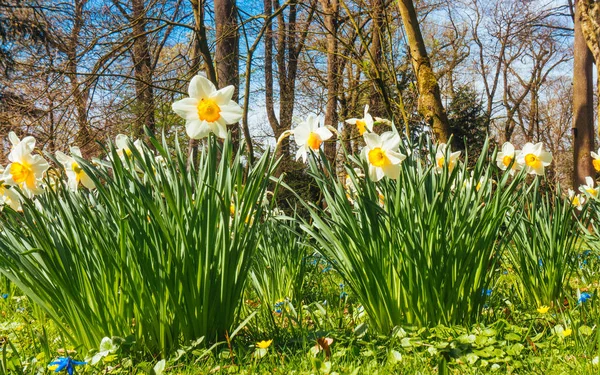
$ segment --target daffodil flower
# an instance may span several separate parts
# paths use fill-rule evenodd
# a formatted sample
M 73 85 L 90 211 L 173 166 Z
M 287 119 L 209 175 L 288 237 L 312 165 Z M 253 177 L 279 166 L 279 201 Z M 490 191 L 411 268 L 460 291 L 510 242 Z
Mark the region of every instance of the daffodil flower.
M 122 134 L 118 134 L 115 139 L 115 144 L 117 153 L 120 158 L 124 160 L 125 156 L 130 157 L 132 156 L 132 152 L 129 146 L 129 137 Z M 133 142 L 134 147 L 141 153 L 142 151 L 142 142 L 139 138 Z
M 369 105 L 365 105 L 363 118 L 360 119 L 356 118 L 347 119 L 345 122 L 349 124 L 357 126 L 358 131 L 361 136 L 366 132 L 373 132 L 374 121 L 372 117 L 368 112 L 369 109 Z
M 0 179 L 0 211 L 6 205 L 10 206 L 13 210 L 17 211 L 21 211 L 20 199 L 19 195 L 13 190 L 8 186 L 6 185 L 2 179 Z M 3 174 L 4 170 L 0 165 L 0 178 Z
M 553 159 L 551 153 L 543 150 L 543 144 L 540 142 L 535 144 L 531 143 L 526 143 L 517 158 L 517 162 L 524 168 L 528 174 L 544 175 L 544 168 L 550 165 Z
M 30 197 L 36 194 L 40 194 L 44 191 L 41 187 L 41 183 L 44 173 L 49 167 L 47 162 L 41 155 L 32 155 L 36 142 L 34 138 L 30 136 L 26 137 L 22 140 L 17 137 L 14 132 L 10 132 L 9 139 L 13 146 L 8 156 L 10 162 L 0 177 L 6 185 L 19 186 L 25 194 Z
M 598 153 L 596 153 L 592 151 L 591 154 L 592 158 L 593 158 L 592 162 L 594 169 L 598 172 L 600 172 L 600 150 L 599 148 Z
M 501 170 L 505 170 L 512 164 L 511 168 L 509 172 L 512 176 L 513 174 L 522 167 L 516 162 L 516 158 L 520 152 L 519 150 L 515 150 L 514 146 L 509 142 L 505 142 L 502 146 L 501 152 L 498 152 L 496 160 L 497 165 Z
M 292 131 L 292 133 L 296 142 L 299 147 L 296 154 L 296 160 L 302 158 L 305 163 L 307 159 L 308 150 L 318 151 L 322 143 L 332 137 L 333 133 L 326 127 L 319 127 L 319 119 L 311 114 Z
M 74 371 L 74 366 L 80 365 L 84 365 L 87 363 L 73 360 L 71 357 L 60 357 L 59 359 L 50 363 L 49 366 L 56 366 L 56 369 L 53 371 L 56 373 L 66 370 L 69 375 L 73 375 Z
M 445 166 L 447 167 L 449 172 L 451 172 L 457 164 L 459 158 L 461 154 L 461 151 L 451 152 L 450 148 L 444 143 L 438 145 L 435 158 L 436 160 L 436 171 L 441 173 Z M 448 157 L 448 160 L 445 158 Z
M 95 185 L 93 181 L 84 171 L 74 157 L 69 156 L 59 151 L 55 153 L 57 160 L 63 165 L 68 179 L 68 185 L 71 190 L 76 191 L 80 183 L 84 186 L 89 189 L 95 188 Z M 71 154 L 78 157 L 82 157 L 81 150 L 77 147 L 71 147 L 70 150 Z
M 362 158 L 367 161 L 369 166 L 369 177 L 374 181 L 378 181 L 386 176 L 392 179 L 397 179 L 400 173 L 401 163 L 407 157 L 399 151 L 400 137 L 397 133 L 391 132 L 385 132 L 380 136 L 374 133 L 368 133 L 364 134 L 366 145 L 362 151 Z
M 593 178 L 589 176 L 588 176 L 584 179 L 586 180 L 586 184 L 582 185 L 579 187 L 579 191 L 583 193 L 587 196 L 594 199 L 598 199 L 599 195 L 600 187 L 596 186 L 595 188 L 595 182 Z
M 243 112 L 241 107 L 232 98 L 234 91 L 234 86 L 230 86 L 217 90 L 213 83 L 203 76 L 197 75 L 190 81 L 188 92 L 189 98 L 185 98 L 175 102 L 172 105 L 173 111 L 186 120 L 186 132 L 189 137 L 193 139 L 201 139 L 207 137 L 211 132 L 215 134 L 220 138 L 227 138 L 227 125 L 236 123 L 241 120 Z
M 585 197 L 580 194 L 575 194 L 575 191 L 571 189 L 568 189 L 568 193 L 569 201 L 571 202 L 572 206 L 581 211 L 585 202 Z

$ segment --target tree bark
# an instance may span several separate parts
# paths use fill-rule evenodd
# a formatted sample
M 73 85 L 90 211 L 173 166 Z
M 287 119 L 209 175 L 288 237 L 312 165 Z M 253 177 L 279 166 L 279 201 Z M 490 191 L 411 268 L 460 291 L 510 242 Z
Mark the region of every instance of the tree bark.
M 450 133 L 447 116 L 441 101 L 440 89 L 429 60 L 419 25 L 414 5 L 412 0 L 398 0 L 401 15 L 410 50 L 410 55 L 417 82 L 419 92 L 418 107 L 419 112 L 432 127 L 433 134 L 437 142 L 446 143 L 450 137 Z
M 577 4 L 580 0 L 575 0 L 574 33 L 574 46 L 573 51 L 574 55 L 573 68 L 573 123 L 572 127 L 574 154 L 573 186 L 578 186 L 584 184 L 586 176 L 595 176 L 595 170 L 592 163 L 591 153 L 595 147 L 593 96 L 593 57 L 592 53 L 588 47 L 582 31 L 580 8 Z
M 338 71 L 339 60 L 338 53 L 338 38 L 337 34 L 339 11 L 339 4 L 337 0 L 321 0 L 323 8 L 325 20 L 325 26 L 327 30 L 327 99 L 324 123 L 338 129 L 338 113 L 337 109 L 338 101 L 339 72 Z M 329 141 L 325 142 L 324 151 L 327 158 L 334 171 L 335 169 L 337 146 L 337 137 L 335 133 Z
M 214 5 L 216 33 L 216 42 L 215 61 L 218 87 L 221 88 L 231 85 L 235 87 L 232 99 L 237 102 L 239 98 L 239 33 L 237 21 L 236 0 L 215 0 Z M 239 123 L 228 125 L 228 127 L 231 131 L 234 149 L 238 149 L 240 136 Z
M 153 76 L 152 59 L 150 53 L 148 38 L 146 34 L 146 12 L 143 0 L 131 0 L 132 10 L 132 29 L 134 38 L 132 53 L 136 80 L 135 85 L 137 101 L 139 105 L 138 109 L 140 113 L 134 133 L 139 137 L 144 135 L 143 127 L 146 126 L 152 134 L 155 132 L 155 105 L 153 87 Z

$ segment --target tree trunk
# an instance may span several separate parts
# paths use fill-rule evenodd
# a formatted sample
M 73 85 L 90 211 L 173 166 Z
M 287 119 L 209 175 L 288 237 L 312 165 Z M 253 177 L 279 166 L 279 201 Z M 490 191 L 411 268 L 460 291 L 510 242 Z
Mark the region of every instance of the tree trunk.
M 139 137 L 144 135 L 143 127 L 146 126 L 153 134 L 155 130 L 155 107 L 153 87 L 153 78 L 152 59 L 150 53 L 148 38 L 146 34 L 146 13 L 143 0 L 131 0 L 132 10 L 132 28 L 134 39 L 132 54 L 134 64 L 136 97 L 138 105 L 139 115 L 134 133 Z
M 233 85 L 235 89 L 232 99 L 237 102 L 239 97 L 239 34 L 237 22 L 236 0 L 215 0 L 214 3 L 216 34 L 216 42 L 215 61 L 218 84 L 219 89 L 229 85 Z M 238 149 L 240 136 L 239 123 L 228 125 L 232 135 L 232 140 L 235 150 Z
M 325 26 L 327 30 L 327 100 L 324 124 L 330 125 L 336 129 L 338 128 L 338 114 L 337 107 L 338 101 L 337 99 L 339 82 L 338 71 L 339 60 L 338 55 L 338 38 L 337 33 L 339 10 L 339 5 L 337 0 L 321 0 L 323 8 L 325 20 Z M 332 164 L 332 169 L 335 170 L 337 146 L 337 137 L 335 134 L 329 141 L 325 142 L 324 151 L 329 163 Z
M 594 151 L 594 120 L 593 97 L 593 56 L 585 41 L 582 31 L 580 19 L 580 10 L 577 4 L 580 1 L 576 0 L 575 5 L 574 30 L 574 47 L 573 51 L 574 55 L 573 68 L 573 121 L 572 130 L 573 136 L 574 158 L 573 185 L 575 187 L 584 184 L 586 176 L 595 176 L 595 171 L 592 163 L 591 152 Z
M 418 106 L 418 111 L 432 127 L 434 137 L 437 142 L 446 143 L 450 137 L 450 133 L 447 116 L 441 101 L 440 90 L 438 83 L 431 66 L 420 29 L 414 5 L 412 0 L 398 0 L 401 15 L 410 50 L 411 60 L 417 81 L 419 93 Z

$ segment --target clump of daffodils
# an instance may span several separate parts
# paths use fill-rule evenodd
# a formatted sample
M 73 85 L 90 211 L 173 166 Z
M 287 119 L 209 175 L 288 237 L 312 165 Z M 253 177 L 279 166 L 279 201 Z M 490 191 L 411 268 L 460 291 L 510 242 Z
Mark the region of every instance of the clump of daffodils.
M 172 108 L 175 113 L 186 120 L 186 132 L 189 137 L 193 139 L 201 139 L 207 137 L 210 133 L 214 133 L 220 138 L 227 138 L 227 125 L 236 123 L 241 120 L 243 112 L 241 107 L 232 98 L 235 88 L 231 85 L 221 89 L 217 90 L 213 83 L 203 76 L 197 75 L 191 81 L 189 85 L 188 92 L 189 97 L 179 100 L 172 104 Z

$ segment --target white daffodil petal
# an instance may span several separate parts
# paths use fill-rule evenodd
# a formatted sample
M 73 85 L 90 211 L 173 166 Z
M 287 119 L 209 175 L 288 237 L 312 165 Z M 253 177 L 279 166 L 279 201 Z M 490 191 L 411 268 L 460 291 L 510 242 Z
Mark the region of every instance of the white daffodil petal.
M 213 83 L 205 77 L 200 75 L 196 75 L 191 79 L 188 91 L 188 96 L 191 98 L 201 99 L 199 98 L 209 97 L 212 93 L 216 91 L 216 89 Z
M 216 103 L 220 106 L 228 104 L 231 100 L 235 90 L 235 86 L 231 85 L 216 91 L 210 95 L 211 98 L 215 100 Z
M 235 102 L 232 101 L 227 104 L 220 107 L 221 109 L 220 115 L 223 120 L 228 124 L 233 124 L 238 122 L 242 119 L 243 113 L 243 109 Z
M 382 142 L 380 136 L 374 133 L 365 133 L 363 136 L 367 147 L 369 148 L 367 149 L 374 149 L 372 148 L 382 147 Z
M 325 141 L 329 139 L 333 136 L 333 133 L 328 129 L 324 127 L 320 127 L 322 128 L 317 128 L 314 132 L 320 137 L 322 141 Z
M 391 164 L 389 165 L 383 166 L 381 169 L 384 175 L 392 179 L 396 179 L 399 177 L 400 171 L 400 164 Z M 389 151 L 388 154 L 389 156 Z
M 201 139 L 206 137 L 210 134 L 211 130 L 206 121 L 196 120 L 186 122 L 186 132 L 189 137 L 193 139 Z

